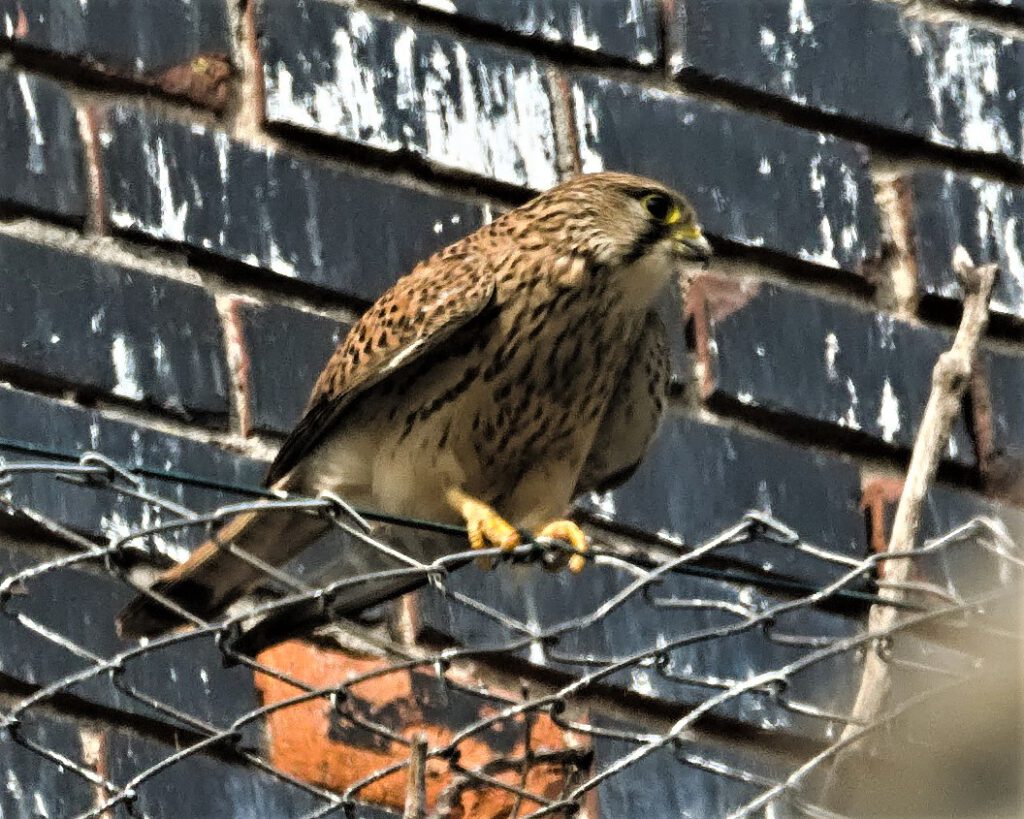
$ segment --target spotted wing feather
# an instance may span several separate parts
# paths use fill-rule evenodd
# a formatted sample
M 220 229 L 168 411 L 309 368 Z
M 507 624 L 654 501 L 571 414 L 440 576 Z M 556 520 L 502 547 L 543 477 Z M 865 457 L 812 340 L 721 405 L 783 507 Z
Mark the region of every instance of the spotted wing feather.
M 266 483 L 272 485 L 282 478 L 334 430 L 354 403 L 371 388 L 431 353 L 440 352 L 456 333 L 481 316 L 494 301 L 494 273 L 469 265 L 470 254 L 454 252 L 457 245 L 422 264 L 400 280 L 364 314 L 337 348 L 316 383 L 304 414 L 279 451 L 267 474 Z

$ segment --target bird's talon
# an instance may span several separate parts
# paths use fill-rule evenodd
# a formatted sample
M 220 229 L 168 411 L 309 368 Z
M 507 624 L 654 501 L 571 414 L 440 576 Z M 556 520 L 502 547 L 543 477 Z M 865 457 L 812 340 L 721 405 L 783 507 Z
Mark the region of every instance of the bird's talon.
M 449 500 L 466 521 L 469 542 L 472 549 L 477 550 L 485 548 L 496 547 L 505 552 L 513 551 L 521 542 L 521 536 L 517 529 L 507 522 L 493 509 L 485 503 L 465 494 L 461 490 L 453 489 L 448 492 Z M 490 558 L 479 558 L 476 563 L 482 568 L 489 569 L 494 564 Z
M 585 566 L 586 560 L 585 556 L 589 550 L 586 536 L 580 527 L 574 522 L 567 520 L 560 520 L 549 523 L 537 533 L 537 538 L 548 538 L 560 540 L 569 544 L 575 553 L 570 556 L 567 565 L 570 572 L 577 574 L 581 572 Z

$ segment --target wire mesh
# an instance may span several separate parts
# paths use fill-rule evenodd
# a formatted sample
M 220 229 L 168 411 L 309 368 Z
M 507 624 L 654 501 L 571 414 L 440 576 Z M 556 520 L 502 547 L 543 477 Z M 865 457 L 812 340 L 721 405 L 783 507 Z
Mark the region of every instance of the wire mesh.
M 34 458 L 0 465 L 1 504 L 15 538 L 0 567 L 0 692 L 0 734 L 43 766 L 52 766 L 89 787 L 88 804 L 65 804 L 68 816 L 144 815 L 140 794 L 166 771 L 201 757 L 256 771 L 292 789 L 296 816 L 366 816 L 372 805 L 400 811 L 391 792 L 403 790 L 415 736 L 427 731 L 427 803 L 438 815 L 484 815 L 484 795 L 498 806 L 485 814 L 515 817 L 617 815 L 611 784 L 623 779 L 657 792 L 666 782 L 650 780 L 653 759 L 715 783 L 729 817 L 761 815 L 839 816 L 829 779 L 847 747 L 873 735 L 923 755 L 930 739 L 894 733 L 906 715 L 954 692 L 970 692 L 989 667 L 988 639 L 1019 650 L 1015 611 L 1023 562 L 1001 520 L 975 517 L 901 558 L 915 561 L 914 581 L 903 584 L 896 627 L 881 634 L 866 631 L 866 614 L 884 580 L 884 557 L 874 554 L 859 559 L 813 544 L 768 514 L 752 512 L 692 549 L 651 535 L 645 542 L 596 529 L 588 567 L 578 578 L 547 571 L 565 556 L 559 543 L 527 543 L 509 554 L 461 548 L 457 528 L 388 518 L 414 537 L 451 536 L 453 550 L 426 563 L 379 534 L 376 517 L 354 510 L 340 498 L 254 498 L 201 513 L 186 507 L 159 481 L 91 452 L 75 463 Z M 126 643 L 113 636 L 108 592 L 84 592 L 91 582 L 112 581 L 126 594 L 145 589 L 143 567 L 176 558 L 233 514 L 254 509 L 298 509 L 326 518 L 351 543 L 385 560 L 384 567 L 329 578 L 266 565 L 228 543 L 223 546 L 266 572 L 267 589 L 222 617 L 207 622 L 179 609 L 193 626 L 155 639 Z M 419 618 L 435 625 L 412 640 L 373 621 L 338 626 L 330 603 L 344 589 L 395 578 L 419 584 Z M 342 780 L 318 777 L 275 752 L 273 737 L 288 711 L 310 716 L 309 704 L 353 747 L 371 749 L 348 760 Z M 323 684 L 287 665 L 270 640 L 253 648 L 245 641 L 282 617 L 302 637 L 362 652 L 368 660 Z M 38 721 L 63 713 L 151 736 L 150 752 L 109 758 L 96 750 L 75 754 L 50 739 Z M 885 653 L 895 682 L 885 709 L 841 742 L 865 650 Z M 757 559 L 780 549 L 800 555 L 809 568 L 803 577 L 779 576 Z M 37 501 L 54 487 L 98 495 L 99 520 L 82 521 L 78 494 L 57 503 Z M 372 692 L 400 676 L 411 708 L 381 709 Z M 228 696 L 239 673 L 254 675 L 263 699 L 245 705 Z M 168 652 L 174 656 L 170 684 L 153 687 L 146 666 L 166 669 Z M 445 730 L 430 727 L 430 699 L 440 703 Z M 661 795 L 667 803 L 685 805 L 696 794 Z M 500 564 L 483 573 L 476 561 L 483 554 Z M 73 571 L 74 583 L 48 586 Z

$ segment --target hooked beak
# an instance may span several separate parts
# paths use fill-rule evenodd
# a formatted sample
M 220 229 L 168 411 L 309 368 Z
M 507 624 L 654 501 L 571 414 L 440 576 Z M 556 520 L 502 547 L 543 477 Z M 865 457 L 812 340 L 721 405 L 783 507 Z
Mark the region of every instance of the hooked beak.
M 713 253 L 713 249 L 698 226 L 688 226 L 677 231 L 673 236 L 676 246 L 676 251 L 679 256 L 685 259 L 702 262 L 706 268 Z

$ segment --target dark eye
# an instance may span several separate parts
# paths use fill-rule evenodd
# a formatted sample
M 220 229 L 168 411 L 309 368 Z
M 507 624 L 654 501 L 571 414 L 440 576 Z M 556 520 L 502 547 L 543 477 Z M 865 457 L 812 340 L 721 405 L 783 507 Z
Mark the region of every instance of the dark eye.
M 642 200 L 643 205 L 649 214 L 656 220 L 660 222 L 665 222 L 669 221 L 672 214 L 678 212 L 676 207 L 670 197 L 663 194 L 653 193 L 645 196 Z

